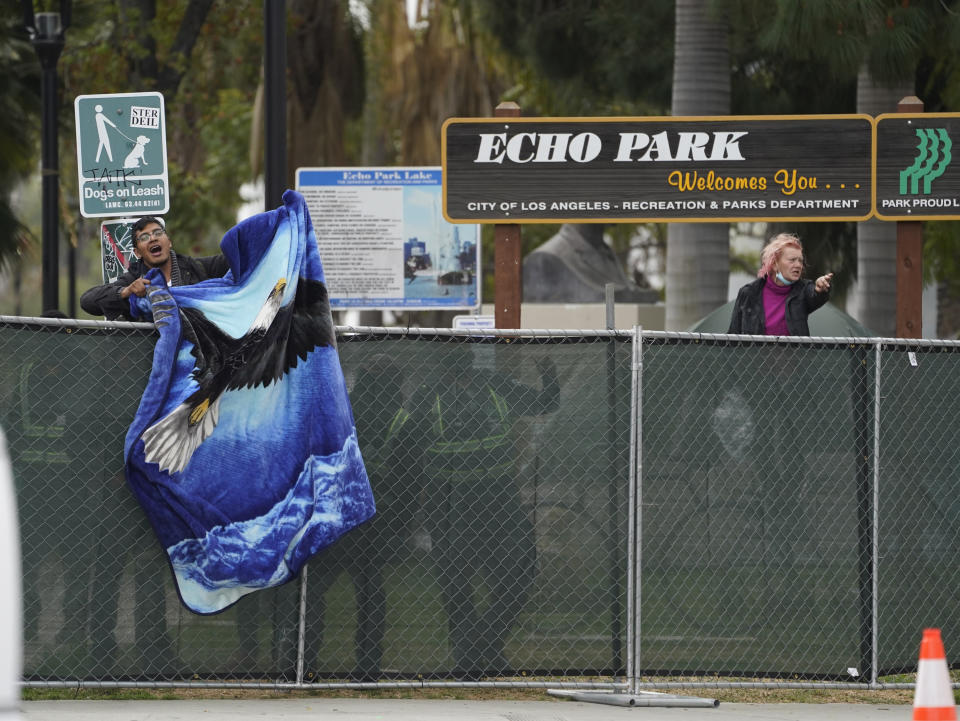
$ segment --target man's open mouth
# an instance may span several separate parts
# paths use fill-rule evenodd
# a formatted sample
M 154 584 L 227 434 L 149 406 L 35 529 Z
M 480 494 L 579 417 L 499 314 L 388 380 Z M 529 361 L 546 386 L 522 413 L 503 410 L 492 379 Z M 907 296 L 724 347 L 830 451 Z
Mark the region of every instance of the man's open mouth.
M 160 243 L 149 246 L 148 251 L 151 255 L 158 255 L 162 252 L 162 248 Z

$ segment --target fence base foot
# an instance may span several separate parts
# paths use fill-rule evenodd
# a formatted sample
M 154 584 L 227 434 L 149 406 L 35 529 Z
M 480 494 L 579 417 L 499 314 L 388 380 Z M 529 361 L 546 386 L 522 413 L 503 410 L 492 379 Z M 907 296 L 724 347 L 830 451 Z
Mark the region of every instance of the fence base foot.
M 547 689 L 547 694 L 552 696 L 568 698 L 575 701 L 579 701 L 619 706 L 638 707 L 717 707 L 720 702 L 715 699 L 683 696 L 647 691 L 639 691 L 635 693 L 612 692 L 608 691 L 552 689 Z

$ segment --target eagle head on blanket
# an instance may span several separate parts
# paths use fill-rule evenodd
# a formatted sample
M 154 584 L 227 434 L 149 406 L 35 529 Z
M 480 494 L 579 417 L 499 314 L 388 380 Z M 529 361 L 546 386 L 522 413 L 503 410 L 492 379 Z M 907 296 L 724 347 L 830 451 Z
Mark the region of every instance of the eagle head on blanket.
M 125 443 L 127 478 L 168 553 L 183 603 L 196 613 L 218 613 L 250 591 L 282 584 L 295 576 L 308 558 L 375 513 L 372 494 L 356 441 L 356 431 L 337 352 L 335 334 L 317 243 L 303 197 L 288 190 L 281 208 L 250 218 L 229 231 L 220 245 L 232 268 L 228 275 L 188 286 L 167 287 L 162 276 L 153 276 L 145 312 L 152 315 L 161 334 L 154 351 L 153 371 Z
M 266 331 L 270 326 L 278 312 L 282 304 L 283 296 L 287 283 L 285 278 L 282 278 L 277 281 L 266 300 L 262 308 L 251 325 L 250 332 L 259 331 Z

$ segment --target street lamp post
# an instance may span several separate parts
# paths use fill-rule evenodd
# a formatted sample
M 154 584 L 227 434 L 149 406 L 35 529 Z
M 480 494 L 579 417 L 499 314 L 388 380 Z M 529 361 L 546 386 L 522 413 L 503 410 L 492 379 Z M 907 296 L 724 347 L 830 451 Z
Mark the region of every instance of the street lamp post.
M 71 0 L 60 0 L 60 12 L 34 12 L 31 0 L 22 0 L 24 23 L 41 64 L 42 150 L 42 311 L 59 310 L 59 254 L 58 202 L 59 198 L 58 115 L 58 93 L 57 64 L 65 43 L 64 32 L 69 25 Z
M 286 145 L 286 72 L 287 68 L 286 53 L 286 0 L 264 0 L 265 35 L 264 79 L 265 103 L 265 161 L 264 170 L 265 210 L 272 210 L 281 204 L 287 178 Z

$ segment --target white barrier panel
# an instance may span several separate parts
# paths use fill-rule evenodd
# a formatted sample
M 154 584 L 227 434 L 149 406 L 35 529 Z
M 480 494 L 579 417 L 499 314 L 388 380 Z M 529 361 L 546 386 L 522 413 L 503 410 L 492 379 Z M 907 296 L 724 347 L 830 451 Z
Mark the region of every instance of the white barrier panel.
M 6 639 L 0 646 L 0 721 L 11 721 L 21 718 L 19 709 L 20 701 L 19 681 L 21 677 L 22 655 L 20 538 L 12 471 L 3 432 L 0 428 L 0 536 L 0 620 L 0 638 Z

